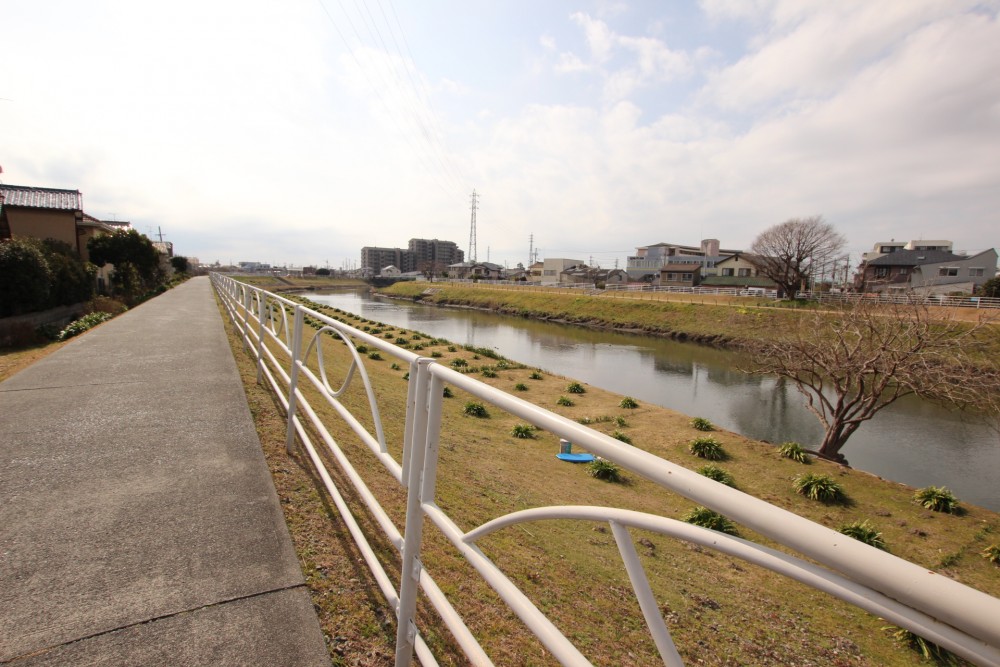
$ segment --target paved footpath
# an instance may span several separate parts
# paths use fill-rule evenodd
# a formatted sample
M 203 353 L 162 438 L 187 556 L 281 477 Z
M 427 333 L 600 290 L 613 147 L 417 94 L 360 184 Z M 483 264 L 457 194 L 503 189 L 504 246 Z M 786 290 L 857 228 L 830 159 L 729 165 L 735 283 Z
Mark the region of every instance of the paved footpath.
M 208 279 L 196 278 L 100 326 L 0 384 L 0 663 L 19 667 L 51 665 L 330 665 L 328 654 L 283 518 Z

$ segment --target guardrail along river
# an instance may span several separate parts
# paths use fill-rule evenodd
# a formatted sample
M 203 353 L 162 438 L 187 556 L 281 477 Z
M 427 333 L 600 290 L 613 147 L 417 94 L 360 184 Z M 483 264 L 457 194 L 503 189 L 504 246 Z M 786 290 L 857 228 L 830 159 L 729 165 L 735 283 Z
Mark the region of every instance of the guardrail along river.
M 693 416 L 700 416 L 725 429 L 775 443 L 793 440 L 812 448 L 821 440 L 822 429 L 793 385 L 770 378 L 746 375 L 737 369 L 738 353 L 659 338 L 599 331 L 479 311 L 429 306 L 379 297 L 362 290 L 308 295 L 311 300 L 392 325 L 418 331 L 462 345 L 493 348 L 507 358 Z M 982 418 L 949 410 L 909 396 L 883 410 L 856 432 L 842 451 L 853 467 L 917 487 L 932 485 L 949 487 L 962 500 L 1000 512 L 1000 484 L 995 477 L 1000 469 L 1000 435 Z

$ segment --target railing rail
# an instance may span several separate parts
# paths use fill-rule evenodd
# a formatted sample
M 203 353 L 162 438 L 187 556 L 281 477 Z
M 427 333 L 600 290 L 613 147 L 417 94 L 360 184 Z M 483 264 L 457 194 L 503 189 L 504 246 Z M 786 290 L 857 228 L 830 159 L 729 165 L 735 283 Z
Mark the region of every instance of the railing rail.
M 418 590 L 424 593 L 473 665 L 489 665 L 493 663 L 420 561 L 425 516 L 439 530 L 563 665 L 589 665 L 589 661 L 476 545 L 485 535 L 522 522 L 561 519 L 608 522 L 651 635 L 666 665 L 682 665 L 626 528 L 636 527 L 692 542 L 751 562 L 830 594 L 901 626 L 981 666 L 1000 664 L 1000 600 L 857 541 L 556 414 L 308 308 L 295 301 L 213 273 L 212 281 L 247 350 L 256 359 L 259 380 L 272 388 L 288 416 L 289 448 L 297 438 L 323 481 L 384 596 L 397 615 L 396 666 L 409 665 L 415 653 L 423 665 L 437 664 L 414 621 Z M 819 564 L 750 542 L 660 516 L 606 507 L 550 506 L 507 514 L 468 531 L 461 530 L 435 500 L 443 389 L 446 383 L 730 518 Z M 408 493 L 404 531 L 400 532 L 303 393 L 304 381 L 329 404 Z M 391 356 L 410 367 L 401 460 L 397 462 L 389 452 L 375 395 L 366 371 L 359 343 Z M 318 436 L 375 521 L 402 558 L 397 592 L 330 474 L 310 432 Z M 327 333 L 341 339 L 350 364 L 342 385 L 335 388 L 328 381 L 320 338 Z M 374 435 L 342 404 L 339 398 L 356 377 L 365 386 Z M 307 319 L 318 328 L 309 341 L 304 338 Z

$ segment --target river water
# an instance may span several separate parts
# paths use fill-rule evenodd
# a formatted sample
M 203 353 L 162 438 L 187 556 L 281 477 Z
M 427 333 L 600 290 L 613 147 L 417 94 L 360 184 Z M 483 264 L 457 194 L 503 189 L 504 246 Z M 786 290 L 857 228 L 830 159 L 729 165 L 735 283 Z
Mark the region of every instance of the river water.
M 803 398 L 793 386 L 768 377 L 750 376 L 737 370 L 738 354 L 701 345 L 643 336 L 600 331 L 478 311 L 427 306 L 370 295 L 366 290 L 308 295 L 312 300 L 381 322 L 421 332 L 459 344 L 493 348 L 507 358 L 692 416 L 705 417 L 721 428 L 776 443 L 792 440 L 815 447 L 823 435 L 818 420 L 805 408 Z M 909 396 L 884 409 L 852 435 L 842 452 L 853 466 L 914 487 L 947 486 L 962 500 L 1000 512 L 1000 437 L 983 419 L 956 413 Z

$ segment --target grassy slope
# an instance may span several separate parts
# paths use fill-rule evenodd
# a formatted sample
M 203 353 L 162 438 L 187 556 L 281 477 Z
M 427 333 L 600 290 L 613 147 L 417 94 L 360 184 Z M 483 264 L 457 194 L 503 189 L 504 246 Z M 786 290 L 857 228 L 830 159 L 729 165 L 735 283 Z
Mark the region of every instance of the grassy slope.
M 723 345 L 748 341 L 755 336 L 782 329 L 800 315 L 800 310 L 813 311 L 815 304 L 782 302 L 727 296 L 629 292 L 608 292 L 595 296 L 574 290 L 550 288 L 500 288 L 491 286 L 409 283 L 395 284 L 379 292 L 391 296 L 414 299 L 433 304 L 482 308 L 504 313 L 573 323 L 588 326 L 617 329 Z M 980 317 L 997 317 L 998 313 L 967 309 L 938 309 L 933 311 L 960 321 L 974 321 Z M 1000 328 L 995 327 L 987 355 L 1000 356 Z
M 635 535 L 658 599 L 683 656 L 689 663 L 775 665 L 812 664 L 913 665 L 915 654 L 891 641 L 882 630 L 883 622 L 821 594 L 729 558 L 656 535 Z M 715 433 L 732 457 L 720 465 L 734 476 L 739 489 L 831 527 L 866 518 L 880 529 L 893 553 L 994 595 L 1000 594 L 1000 569 L 978 556 L 984 547 L 1000 540 L 1000 516 L 973 506 L 965 516 L 936 515 L 911 503 L 912 489 L 857 471 L 820 462 L 808 467 L 777 457 L 773 447 L 730 433 Z M 612 505 L 680 518 L 693 504 L 630 473 L 624 484 L 613 485 L 590 478 L 585 468 L 556 461 L 557 441 L 546 432 L 524 441 L 509 436 L 516 420 L 493 409 L 487 421 L 464 416 L 461 394 L 445 402 L 437 500 L 464 529 L 513 510 L 552 504 Z M 485 540 L 483 548 L 596 664 L 651 665 L 655 657 L 607 526 L 550 521 L 504 531 Z M 234 344 L 276 482 L 335 660 L 348 664 L 379 664 L 391 650 L 393 623 L 337 519 L 304 466 L 283 454 L 283 426 L 272 401 L 256 386 L 244 353 Z M 618 407 L 621 397 L 589 386 L 583 395 L 567 394 L 568 379 L 543 373 L 541 379 L 530 379 L 533 370 L 513 365 L 482 381 L 511 392 L 519 382 L 529 388 L 519 396 L 575 419 L 624 416 L 627 427 L 604 421 L 593 426 L 605 432 L 622 429 L 638 447 L 696 470 L 705 462 L 687 452 L 687 443 L 697 435 L 686 416 L 645 404 L 631 411 Z M 472 626 L 498 664 L 552 664 L 552 659 L 429 528 L 424 563 Z M 377 393 L 391 451 L 398 460 L 407 384 L 388 359 L 366 363 Z M 349 452 L 398 525 L 402 525 L 403 494 L 329 408 L 323 408 L 335 438 Z M 834 474 L 853 500 L 846 506 L 825 506 L 794 494 L 790 480 L 804 470 Z M 461 356 L 474 372 L 498 362 L 440 341 L 412 340 L 413 334 L 389 327 L 379 333 L 392 341 L 404 336 L 424 354 L 439 353 L 443 364 Z M 432 630 L 429 637 L 445 664 L 463 664 L 441 630 Z M 325 339 L 332 379 L 346 371 L 341 344 Z M 344 402 L 364 416 L 368 408 L 357 385 L 346 393 Z M 354 326 L 376 328 L 377 324 L 326 309 Z M 391 574 L 396 566 L 392 549 L 382 543 L 379 549 Z M 555 405 L 563 394 L 576 402 L 569 408 Z

